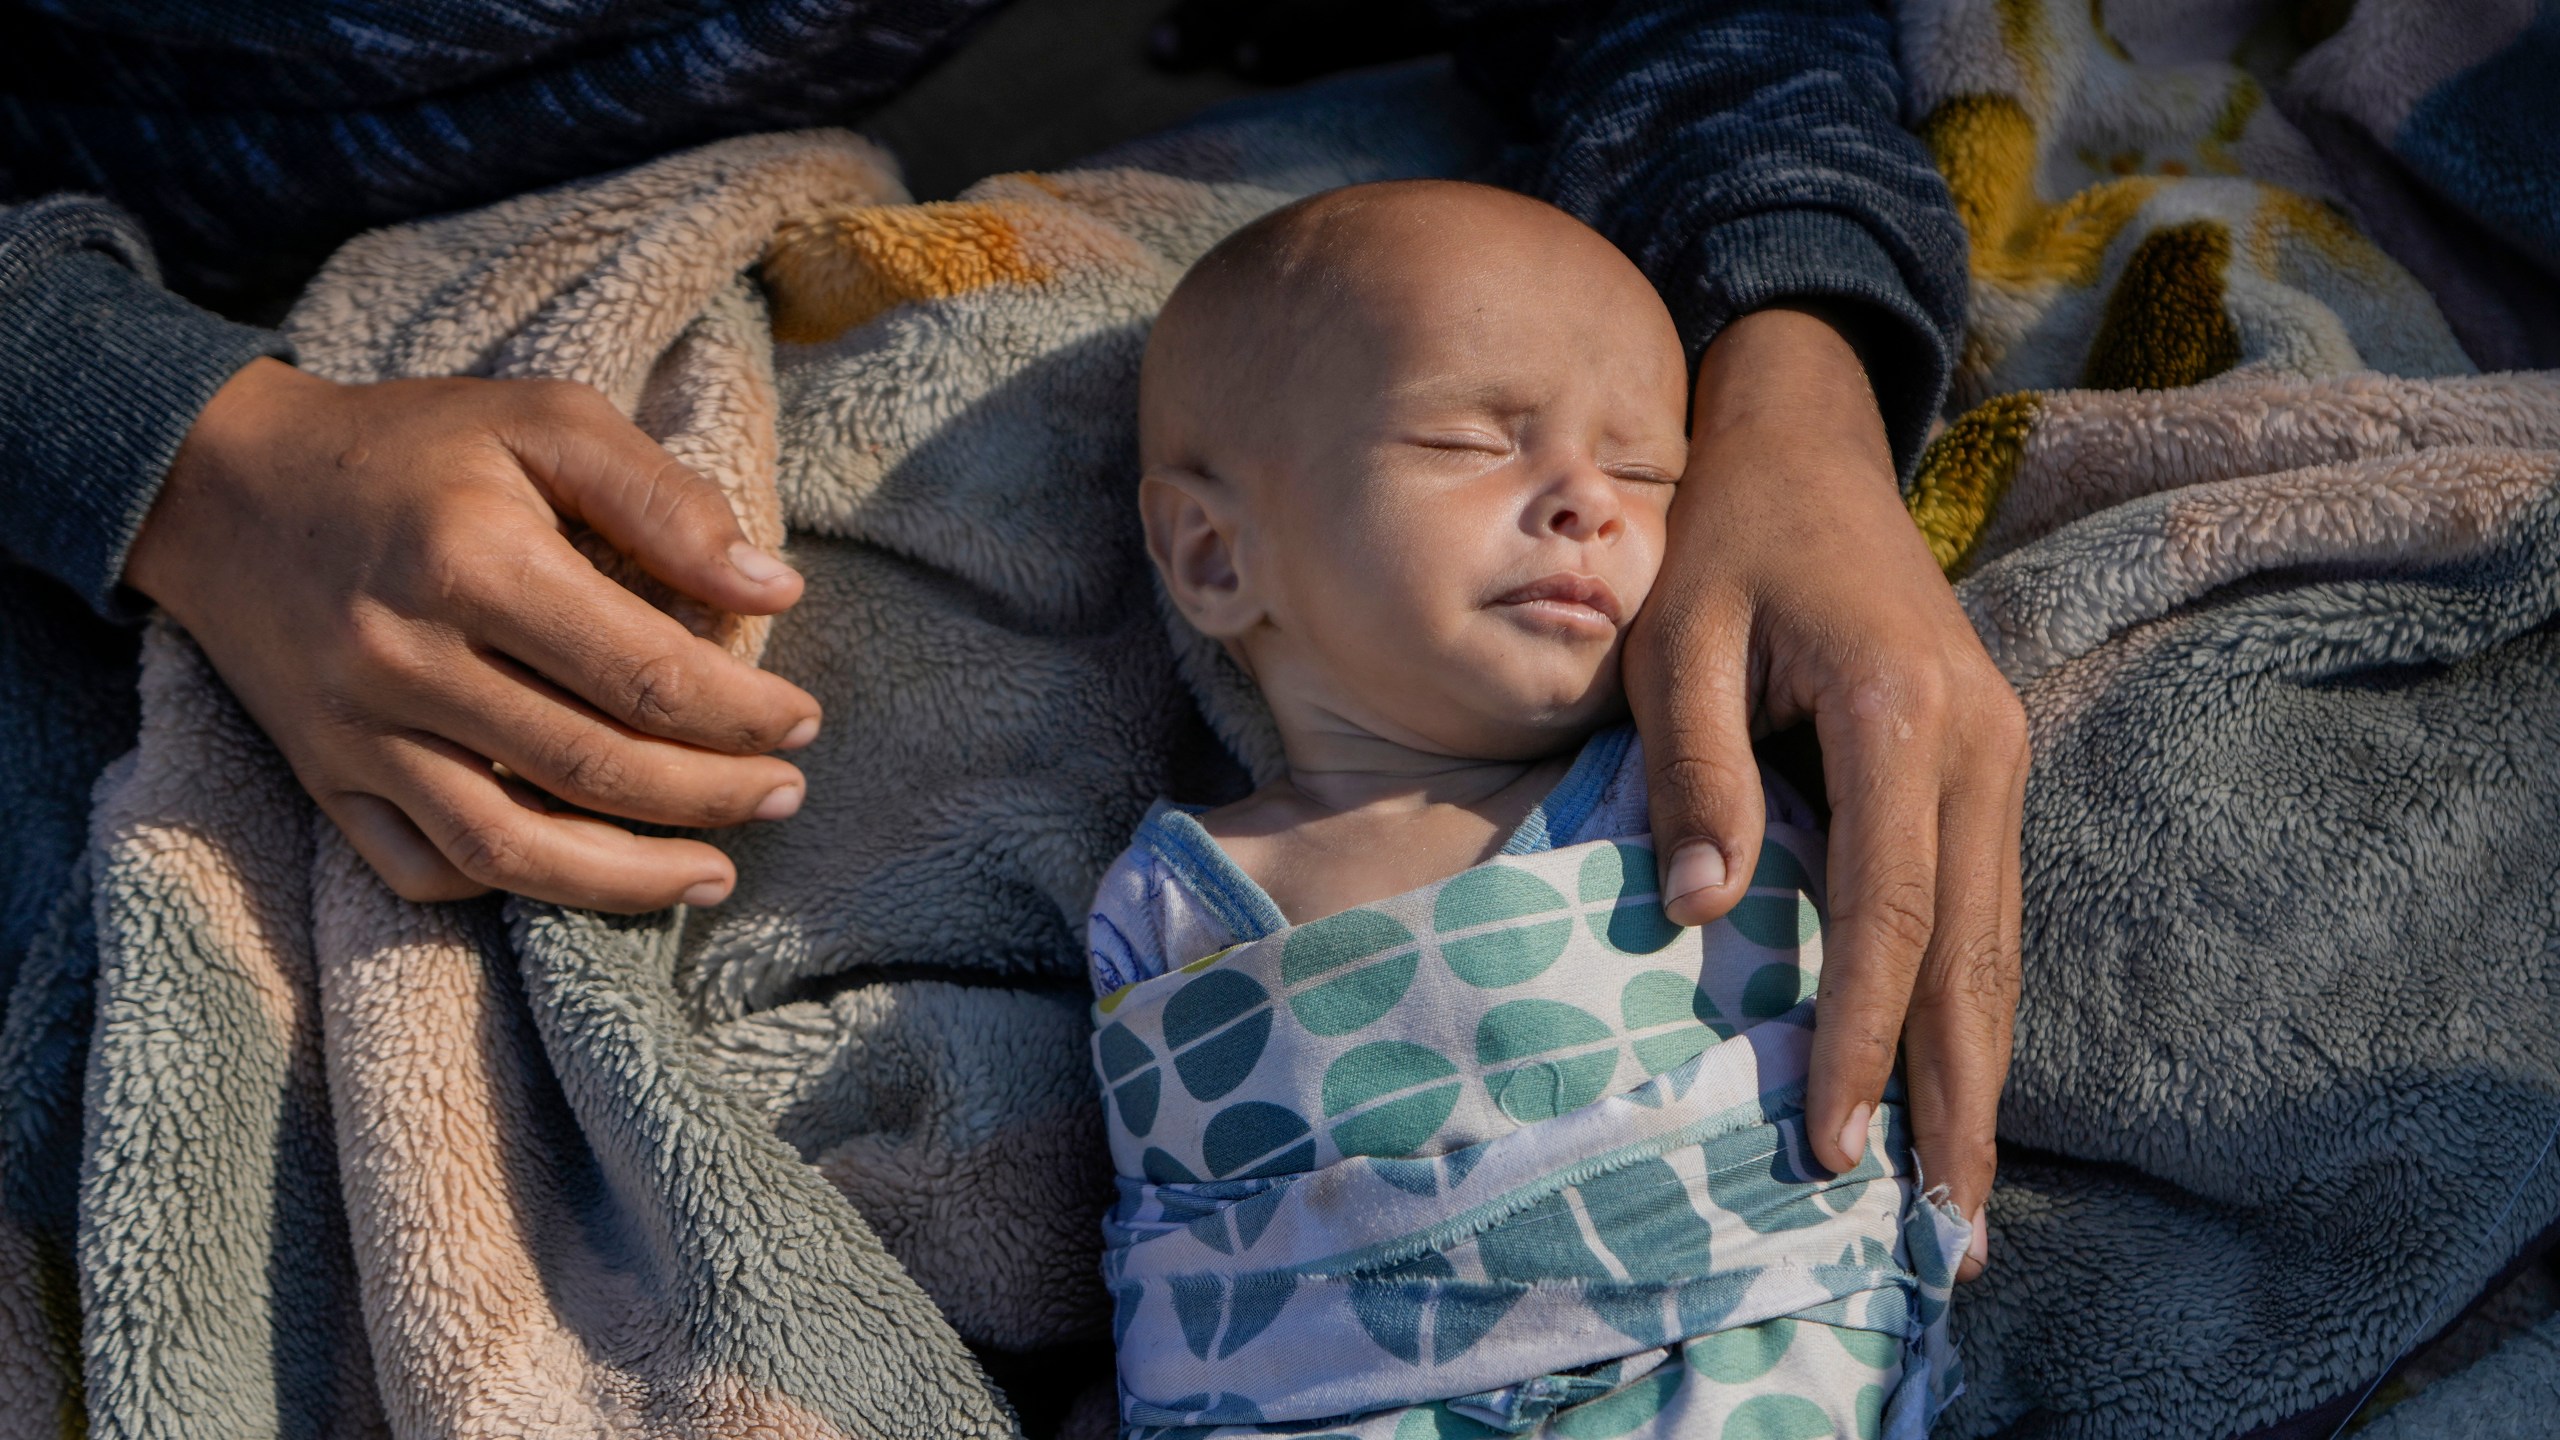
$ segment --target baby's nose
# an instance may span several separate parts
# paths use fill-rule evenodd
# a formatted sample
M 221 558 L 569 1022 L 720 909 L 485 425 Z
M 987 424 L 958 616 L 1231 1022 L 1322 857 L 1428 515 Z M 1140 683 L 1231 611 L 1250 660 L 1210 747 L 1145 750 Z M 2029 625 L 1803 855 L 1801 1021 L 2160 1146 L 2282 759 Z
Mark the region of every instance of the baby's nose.
M 1575 542 L 1609 538 L 1622 523 L 1620 508 L 1605 476 L 1597 476 L 1597 485 L 1579 475 L 1550 491 L 1545 500 L 1544 529 Z

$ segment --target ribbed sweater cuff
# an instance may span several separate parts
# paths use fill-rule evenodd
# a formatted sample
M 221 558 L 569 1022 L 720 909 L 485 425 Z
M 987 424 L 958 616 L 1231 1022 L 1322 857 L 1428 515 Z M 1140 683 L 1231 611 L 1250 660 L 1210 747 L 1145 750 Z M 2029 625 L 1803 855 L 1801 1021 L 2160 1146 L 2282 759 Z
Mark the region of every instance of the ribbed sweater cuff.
M 96 206 L 113 219 L 95 239 L 75 225 L 53 226 L 60 244 L 39 254 L 14 213 L 0 218 L 0 502 L 11 515 L 6 546 L 11 558 L 59 578 L 110 618 L 130 618 L 142 604 L 118 585 L 127 553 L 185 436 L 209 399 L 230 377 L 257 357 L 291 355 L 281 335 L 225 321 L 161 289 L 133 266 L 136 254 L 118 241 L 122 217 Z
M 1692 284 L 1668 297 L 1693 362 L 1725 324 L 1752 311 L 1787 302 L 1820 302 L 1838 319 L 1845 319 L 1876 394 L 1902 484 L 1909 484 L 1952 375 L 1954 356 L 1912 295 L 1892 255 L 1867 228 L 1841 214 L 1815 210 L 1785 210 L 1746 216 L 1711 228 L 1697 239 Z

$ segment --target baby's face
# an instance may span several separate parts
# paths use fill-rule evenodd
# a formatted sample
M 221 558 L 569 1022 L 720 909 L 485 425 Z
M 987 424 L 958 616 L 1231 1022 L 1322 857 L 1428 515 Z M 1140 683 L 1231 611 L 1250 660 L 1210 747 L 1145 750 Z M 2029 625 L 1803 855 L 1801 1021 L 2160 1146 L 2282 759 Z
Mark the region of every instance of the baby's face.
M 1672 321 L 1648 283 L 1602 239 L 1558 215 L 1519 224 L 1437 224 L 1378 245 L 1350 292 L 1331 299 L 1263 400 L 1261 455 L 1239 463 L 1235 567 L 1262 620 L 1232 638 L 1275 707 L 1299 707 L 1306 723 L 1346 722 L 1423 751 L 1474 758 L 1524 758 L 1552 752 L 1623 710 L 1619 663 L 1624 634 L 1651 590 L 1665 544 L 1665 516 L 1685 461 L 1686 365 Z

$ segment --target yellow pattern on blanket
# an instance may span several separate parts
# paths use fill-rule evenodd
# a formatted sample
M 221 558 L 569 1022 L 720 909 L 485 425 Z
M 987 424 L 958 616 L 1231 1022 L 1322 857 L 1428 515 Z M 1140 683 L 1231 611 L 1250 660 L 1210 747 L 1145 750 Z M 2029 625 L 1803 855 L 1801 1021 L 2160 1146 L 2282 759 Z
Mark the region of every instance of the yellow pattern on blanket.
M 1968 410 L 1926 455 L 1911 506 L 1939 561 L 1955 574 L 1973 566 L 2041 407 L 2030 391 L 2180 388 L 2224 377 L 2317 378 L 2367 370 L 2412 377 L 2471 373 L 2472 367 L 2427 291 L 2353 226 L 2318 155 L 2270 97 L 2298 44 L 2288 8 L 2167 1 L 2099 6 L 2086 0 L 1906 0 L 1898 8 L 1913 110 L 1971 236 L 1971 317 L 1952 402 Z

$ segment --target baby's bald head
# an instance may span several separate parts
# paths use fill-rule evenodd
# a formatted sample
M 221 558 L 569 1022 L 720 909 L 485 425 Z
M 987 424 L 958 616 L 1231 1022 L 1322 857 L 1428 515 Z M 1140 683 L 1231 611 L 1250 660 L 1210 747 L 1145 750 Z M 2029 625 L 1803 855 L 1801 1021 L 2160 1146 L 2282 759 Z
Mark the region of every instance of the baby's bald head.
M 1141 372 L 1141 460 L 1223 477 L 1236 467 L 1214 463 L 1219 454 L 1266 448 L 1321 416 L 1302 413 L 1348 349 L 1371 359 L 1398 352 L 1412 328 L 1457 325 L 1491 301 L 1521 307 L 1567 306 L 1616 318 L 1631 345 L 1679 343 L 1656 293 L 1623 254 L 1590 228 L 1555 207 L 1515 192 L 1459 181 L 1413 180 L 1354 185 L 1304 198 L 1246 225 L 1204 255 L 1180 281 L 1156 320 Z

